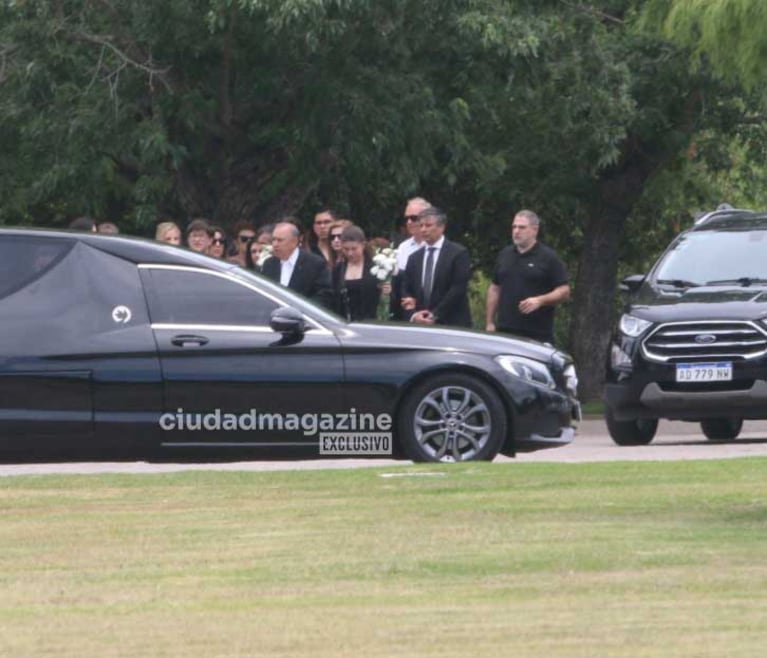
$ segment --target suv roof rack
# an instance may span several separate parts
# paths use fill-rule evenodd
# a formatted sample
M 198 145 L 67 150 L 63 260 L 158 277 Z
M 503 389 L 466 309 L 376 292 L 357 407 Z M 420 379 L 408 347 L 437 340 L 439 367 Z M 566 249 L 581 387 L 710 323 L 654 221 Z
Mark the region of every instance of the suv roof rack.
M 734 208 L 728 204 L 724 203 L 718 206 L 715 210 L 703 214 L 695 219 L 694 218 L 693 226 L 698 226 L 708 221 L 712 218 L 735 214 L 744 213 L 752 214 L 755 212 L 750 209 L 740 209 Z

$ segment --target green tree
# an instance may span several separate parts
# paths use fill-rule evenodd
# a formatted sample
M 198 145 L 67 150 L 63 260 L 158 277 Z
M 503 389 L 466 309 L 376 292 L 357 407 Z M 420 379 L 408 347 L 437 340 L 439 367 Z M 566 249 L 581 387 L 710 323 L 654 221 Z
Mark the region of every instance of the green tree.
M 691 48 L 694 66 L 709 65 L 722 79 L 741 84 L 748 90 L 764 90 L 764 83 L 767 78 L 767 45 L 764 36 L 767 26 L 767 4 L 761 0 L 651 0 L 643 6 L 644 19 L 648 25 L 659 28 L 669 37 L 682 44 Z

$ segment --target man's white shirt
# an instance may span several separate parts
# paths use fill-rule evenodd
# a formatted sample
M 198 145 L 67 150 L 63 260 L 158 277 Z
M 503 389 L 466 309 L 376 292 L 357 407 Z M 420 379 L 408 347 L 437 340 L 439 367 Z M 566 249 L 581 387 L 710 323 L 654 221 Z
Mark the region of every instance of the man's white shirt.
M 414 252 L 423 247 L 424 242 L 416 242 L 414 238 L 410 237 L 399 245 L 397 252 L 397 272 L 403 272 L 406 268 L 407 260 Z
M 294 270 L 299 254 L 299 250 L 297 247 L 286 261 L 281 261 L 280 284 L 286 287 L 288 286 Z

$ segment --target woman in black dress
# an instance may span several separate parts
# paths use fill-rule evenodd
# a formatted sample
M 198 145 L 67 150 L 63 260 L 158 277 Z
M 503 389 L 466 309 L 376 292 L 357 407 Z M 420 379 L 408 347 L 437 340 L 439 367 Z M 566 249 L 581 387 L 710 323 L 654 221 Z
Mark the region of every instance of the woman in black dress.
M 368 250 L 364 232 L 357 226 L 352 224 L 343 229 L 341 238 L 344 260 L 336 264 L 333 273 L 333 283 L 335 292 L 336 310 L 349 321 L 375 319 L 380 295 L 379 281 L 371 272 L 372 258 Z

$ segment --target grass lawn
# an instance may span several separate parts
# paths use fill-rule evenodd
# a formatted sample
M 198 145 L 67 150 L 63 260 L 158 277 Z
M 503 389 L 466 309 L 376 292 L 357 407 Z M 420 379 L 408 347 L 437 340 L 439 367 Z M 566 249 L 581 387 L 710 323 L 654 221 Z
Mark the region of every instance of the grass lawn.
M 13 477 L 0 480 L 0 656 L 157 657 L 289 656 L 294 657 L 484 656 L 566 658 L 591 657 L 763 657 L 767 651 L 767 459 L 734 459 L 721 461 L 589 464 L 478 464 L 303 472 L 191 472 L 182 474 Z

